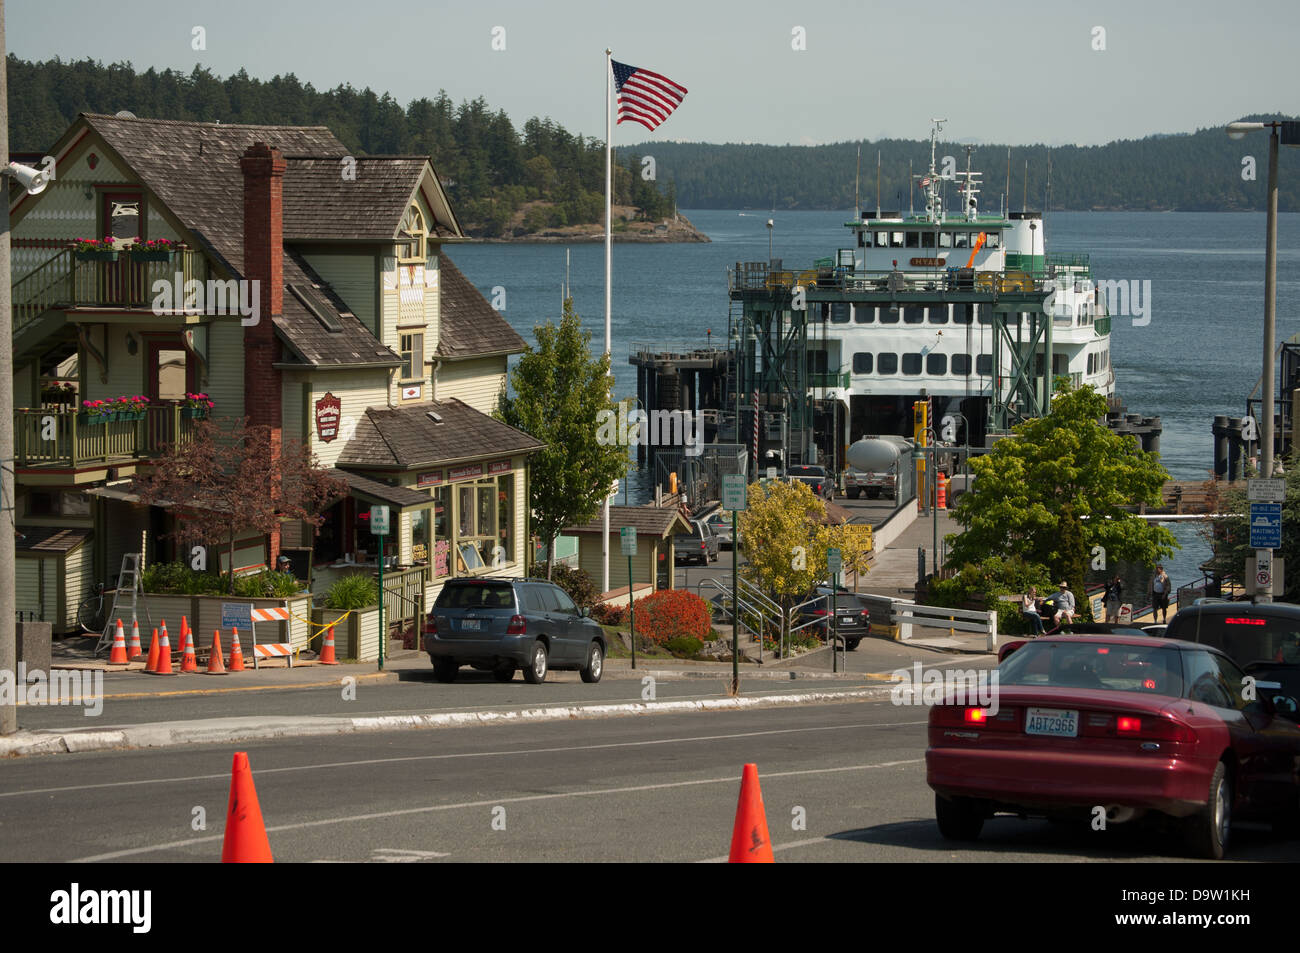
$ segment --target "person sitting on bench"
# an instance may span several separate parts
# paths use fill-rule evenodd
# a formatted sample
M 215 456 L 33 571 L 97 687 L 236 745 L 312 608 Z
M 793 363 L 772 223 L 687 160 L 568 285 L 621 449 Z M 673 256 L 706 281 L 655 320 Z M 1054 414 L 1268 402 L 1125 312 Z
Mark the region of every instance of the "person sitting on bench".
M 1055 598 L 1056 612 L 1053 618 L 1058 629 L 1064 624 L 1070 624 L 1074 621 L 1075 611 L 1075 602 L 1074 597 L 1066 581 L 1062 580 L 1059 584 L 1059 590 Z

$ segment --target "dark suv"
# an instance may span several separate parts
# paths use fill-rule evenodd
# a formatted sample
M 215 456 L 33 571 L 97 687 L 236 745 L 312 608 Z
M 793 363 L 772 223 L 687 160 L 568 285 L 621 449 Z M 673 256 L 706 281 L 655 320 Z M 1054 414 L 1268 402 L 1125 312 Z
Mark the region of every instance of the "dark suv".
M 857 648 L 862 639 L 870 635 L 870 614 L 868 609 L 853 592 L 841 591 L 835 594 L 835 630 L 839 639 L 843 640 L 846 652 Z M 815 631 L 823 640 L 827 639 L 831 630 L 829 605 L 831 589 L 818 586 L 816 593 L 824 597 L 824 601 L 807 606 L 802 610 L 801 622 L 815 617 L 820 624 L 807 627 Z
M 423 644 L 433 663 L 436 680 L 453 682 L 461 665 L 468 664 L 477 669 L 492 672 L 498 681 L 510 682 L 517 667 L 522 670 L 526 681 L 534 685 L 544 681 L 549 669 L 579 670 L 583 682 L 599 682 L 606 653 L 604 630 L 559 587 L 544 581 L 528 579 L 452 579 L 445 584 L 426 620 Z
M 816 465 L 792 465 L 787 470 L 785 476 L 787 480 L 806 483 L 814 494 L 826 500 L 833 500 L 834 484 L 824 467 Z

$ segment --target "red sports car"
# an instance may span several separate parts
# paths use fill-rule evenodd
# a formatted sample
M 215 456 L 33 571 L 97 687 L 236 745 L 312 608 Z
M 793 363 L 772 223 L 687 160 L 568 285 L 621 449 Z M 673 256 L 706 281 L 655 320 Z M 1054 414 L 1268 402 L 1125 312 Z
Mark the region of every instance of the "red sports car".
M 984 706 L 951 695 L 930 710 L 927 780 L 936 793 L 937 824 L 945 838 L 976 839 L 986 819 L 1001 811 L 1025 816 L 1086 817 L 1103 807 L 1110 823 L 1124 822 L 1154 811 L 1177 820 L 1194 855 L 1222 858 L 1234 815 L 1271 820 L 1278 829 L 1293 833 L 1300 822 L 1300 725 L 1279 716 L 1267 692 L 1259 693 L 1237 665 L 1218 649 L 1182 641 L 1110 634 L 1043 637 L 1023 644 L 997 667 L 996 704 Z

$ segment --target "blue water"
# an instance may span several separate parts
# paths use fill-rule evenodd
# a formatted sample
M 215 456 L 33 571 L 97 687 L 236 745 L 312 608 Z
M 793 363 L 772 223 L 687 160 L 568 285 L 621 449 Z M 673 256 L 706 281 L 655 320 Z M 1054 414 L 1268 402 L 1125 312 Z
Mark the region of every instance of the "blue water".
M 1060 213 L 1046 217 L 1048 253 L 1090 253 L 1094 277 L 1151 282 L 1150 323 L 1142 327 L 1117 317 L 1112 329 L 1112 358 L 1119 394 L 1130 412 L 1162 416 L 1161 458 L 1176 479 L 1203 479 L 1212 465 L 1211 421 L 1215 414 L 1243 415 L 1246 397 L 1261 376 L 1265 216 L 1261 213 Z M 770 217 L 772 253 L 789 267 L 803 267 L 849 243 L 843 224 L 852 212 L 683 211 L 713 242 L 706 244 L 615 244 L 613 251 L 612 350 L 617 397 L 635 394 L 636 370 L 626 361 L 633 342 L 705 345 L 711 328 L 715 341 L 726 336 L 728 308 L 726 270 L 738 261 L 767 260 Z M 559 318 L 565 273 L 565 245 L 481 244 L 448 247 L 449 255 L 488 298 L 496 285 L 507 290 L 505 317 L 531 343 L 533 325 Z M 604 347 L 604 249 L 596 243 L 570 245 L 570 287 L 578 314 L 592 334 L 593 351 Z M 1300 332 L 1300 213 L 1278 215 L 1277 342 Z M 1177 584 L 1192 580 L 1208 551 L 1190 524 L 1173 527 L 1185 549 L 1166 565 Z

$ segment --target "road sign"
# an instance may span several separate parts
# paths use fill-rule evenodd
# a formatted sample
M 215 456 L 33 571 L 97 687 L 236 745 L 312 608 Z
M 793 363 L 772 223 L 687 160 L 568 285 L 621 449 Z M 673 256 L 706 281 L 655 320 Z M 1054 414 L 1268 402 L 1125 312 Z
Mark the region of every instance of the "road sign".
M 620 530 L 621 551 L 623 556 L 637 556 L 637 539 L 635 527 L 623 526 Z
M 221 609 L 222 617 L 221 628 L 226 629 L 242 627 L 248 630 L 251 626 L 251 616 L 253 605 L 249 603 L 222 603 Z
M 1252 502 L 1250 506 L 1250 548 L 1258 550 L 1281 548 L 1282 513 L 1282 504 L 1270 502 Z
M 1285 502 L 1285 495 L 1286 485 L 1284 479 L 1272 479 L 1261 478 L 1248 480 L 1248 500 L 1252 502 L 1264 502 L 1281 503 Z
M 840 573 L 842 568 L 842 556 L 840 548 L 828 548 L 827 553 L 827 567 L 830 574 L 837 577 Z
M 389 515 L 390 511 L 388 506 L 372 506 L 370 509 L 370 532 L 375 535 L 380 536 L 390 534 L 390 522 Z
M 743 511 L 747 509 L 745 474 L 725 474 L 723 478 L 722 495 L 722 507 L 727 510 L 738 511 Z
M 766 478 L 769 480 L 776 480 L 778 477 L 778 472 L 776 467 L 768 467 L 766 470 Z

